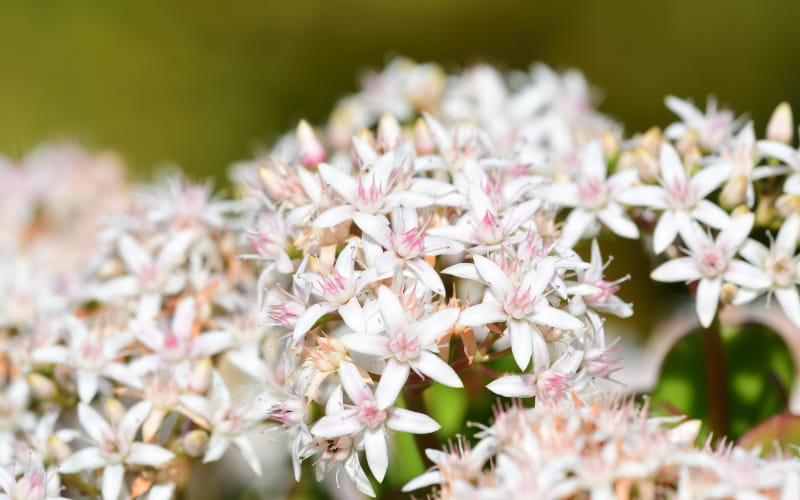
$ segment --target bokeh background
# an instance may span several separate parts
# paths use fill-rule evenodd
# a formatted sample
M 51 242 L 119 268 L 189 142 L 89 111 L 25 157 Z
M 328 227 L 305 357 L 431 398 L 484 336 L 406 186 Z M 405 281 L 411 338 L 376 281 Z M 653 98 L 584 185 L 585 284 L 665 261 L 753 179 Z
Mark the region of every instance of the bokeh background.
M 714 94 L 722 104 L 753 118 L 760 134 L 777 102 L 788 101 L 800 112 L 800 57 L 798 33 L 800 2 L 775 0 L 753 1 L 534 1 L 402 0 L 398 1 L 306 0 L 272 2 L 195 0 L 191 2 L 72 2 L 56 0 L 0 1 L 0 152 L 16 159 L 44 140 L 74 139 L 92 148 L 111 148 L 121 153 L 136 176 L 142 178 L 163 165 L 176 164 L 197 178 L 214 177 L 223 185 L 227 166 L 266 147 L 301 118 L 321 123 L 337 99 L 353 91 L 363 70 L 380 68 L 394 56 L 405 55 L 421 62 L 437 61 L 453 72 L 475 62 L 488 62 L 503 68 L 525 68 L 539 60 L 559 69 L 580 68 L 600 92 L 602 110 L 623 122 L 630 133 L 673 120 L 662 100 L 667 93 L 690 98 L 704 107 L 706 96 Z M 728 336 L 736 433 L 782 409 L 783 393 L 792 379 L 795 367 L 780 340 L 762 328 L 750 328 Z M 621 327 L 646 338 L 650 332 L 677 316 L 683 289 L 654 284 L 646 277 L 654 266 L 638 249 L 639 243 L 604 242 L 605 251 L 619 256 L 608 272 L 613 277 L 631 273 L 633 280 L 623 286 L 623 297 L 636 303 L 636 318 Z M 705 393 L 701 338 L 695 334 L 682 341 L 670 356 L 653 399 L 664 408 L 704 417 Z M 409 474 L 420 472 L 421 462 Z M 635 359 L 634 347 L 626 354 Z

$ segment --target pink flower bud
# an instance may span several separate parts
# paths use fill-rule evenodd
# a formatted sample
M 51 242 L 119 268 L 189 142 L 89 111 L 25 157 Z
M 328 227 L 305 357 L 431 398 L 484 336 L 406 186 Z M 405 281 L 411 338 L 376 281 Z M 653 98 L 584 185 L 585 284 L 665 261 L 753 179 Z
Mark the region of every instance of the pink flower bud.
M 781 102 L 776 108 L 771 116 L 767 128 L 766 133 L 767 139 L 788 144 L 792 142 L 793 136 L 793 119 L 791 107 L 788 102 Z
M 307 121 L 301 120 L 296 130 L 298 154 L 301 165 L 308 167 L 316 166 L 317 164 L 326 160 L 326 154 L 323 146 L 317 137 L 313 129 Z

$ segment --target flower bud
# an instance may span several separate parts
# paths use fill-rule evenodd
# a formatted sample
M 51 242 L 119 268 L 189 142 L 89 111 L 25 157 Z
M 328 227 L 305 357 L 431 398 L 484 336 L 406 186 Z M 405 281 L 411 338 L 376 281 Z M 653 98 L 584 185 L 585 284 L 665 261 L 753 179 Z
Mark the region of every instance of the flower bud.
M 722 285 L 720 296 L 720 302 L 724 304 L 732 304 L 737 294 L 739 289 L 734 283 L 727 282 Z
M 185 454 L 191 457 L 198 457 L 204 454 L 206 450 L 208 441 L 208 435 L 205 431 L 198 429 L 186 433 L 182 440 L 182 447 Z
M 737 206 L 745 202 L 746 198 L 747 189 L 749 182 L 748 178 L 744 176 L 738 176 L 727 181 L 722 190 L 720 196 L 720 201 L 723 206 L 728 208 Z
M 384 152 L 396 149 L 404 141 L 404 131 L 395 117 L 388 113 L 384 113 L 381 117 L 378 125 L 377 136 L 377 146 L 380 151 Z
M 51 434 L 47 439 L 47 449 L 49 454 L 56 458 L 59 463 L 65 460 L 72 454 L 72 450 L 70 446 L 55 434 Z
M 793 119 L 791 107 L 788 102 L 782 102 L 775 109 L 769 121 L 766 132 L 767 139 L 788 144 L 792 143 L 793 135 Z
M 428 155 L 433 154 L 436 150 L 436 144 L 428 126 L 426 121 L 420 117 L 417 121 L 414 127 L 414 145 L 418 155 Z
M 32 392 L 37 399 L 44 400 L 48 400 L 53 398 L 58 394 L 58 389 L 55 383 L 49 378 L 35 372 L 31 372 L 26 377 Z
M 609 131 L 605 131 L 602 135 L 600 139 L 600 144 L 606 158 L 611 157 L 618 153 L 619 149 L 619 140 L 613 133 Z
M 301 120 L 296 131 L 298 155 L 300 163 L 307 167 L 317 166 L 317 164 L 326 160 L 326 154 L 324 148 L 310 124 L 306 120 Z
M 202 359 L 196 364 L 191 373 L 188 388 L 189 391 L 201 394 L 207 390 L 209 386 L 213 369 L 213 365 L 211 358 L 207 357 Z
M 777 200 L 775 204 L 775 208 L 781 216 L 785 218 L 796 213 L 800 213 L 800 195 L 790 194 L 782 194 Z
M 109 419 L 109 421 L 116 425 L 121 421 L 126 412 L 126 408 L 119 400 L 115 398 L 110 397 L 105 400 L 105 404 L 104 406 L 105 412 Z
M 634 153 L 636 160 L 636 165 L 641 179 L 646 182 L 651 182 L 656 180 L 661 172 L 657 158 L 653 154 L 643 147 L 638 147 Z

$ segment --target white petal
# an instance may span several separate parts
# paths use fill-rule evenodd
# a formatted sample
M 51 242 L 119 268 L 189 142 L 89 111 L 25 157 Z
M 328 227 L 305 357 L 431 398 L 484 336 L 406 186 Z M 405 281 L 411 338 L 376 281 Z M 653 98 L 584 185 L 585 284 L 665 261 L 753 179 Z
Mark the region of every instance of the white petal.
M 85 470 L 96 469 L 104 466 L 108 463 L 98 447 L 86 447 L 75 452 L 58 465 L 58 469 L 60 473 L 69 474 L 76 473 Z
M 794 286 L 783 288 L 776 288 L 774 292 L 778 301 L 787 317 L 798 327 L 800 328 L 800 298 L 796 287 Z
M 583 235 L 591 224 L 595 219 L 595 214 L 579 208 L 570 211 L 563 228 L 561 238 L 563 244 L 569 247 L 573 247 Z
M 512 293 L 512 289 L 511 284 L 507 275 L 498 265 L 483 256 L 475 255 L 473 258 L 474 264 L 478 273 L 482 279 L 492 290 L 493 295 L 501 302 Z
M 740 286 L 755 289 L 765 289 L 771 285 L 771 280 L 762 270 L 752 265 L 739 260 L 734 260 L 729 262 L 724 275 L 724 279 Z
M 102 476 L 102 494 L 103 500 L 118 500 L 122 489 L 125 469 L 122 464 L 117 464 L 113 465 L 109 465 L 104 468 Z
M 176 266 L 185 259 L 185 254 L 195 237 L 193 229 L 185 229 L 173 236 L 162 248 L 157 258 L 158 269 L 163 272 L 167 272 Z
M 145 267 L 152 263 L 152 258 L 137 241 L 127 234 L 121 237 L 118 243 L 118 251 L 128 269 L 136 275 Z
M 532 384 L 530 375 L 514 375 L 510 376 L 503 376 L 493 381 L 487 385 L 487 389 L 501 396 L 513 398 L 527 398 L 536 396 L 536 386 Z
M 653 239 L 654 251 L 655 253 L 659 254 L 666 250 L 676 237 L 678 232 L 675 215 L 673 211 L 666 211 L 662 213 L 655 227 Z
M 392 232 L 385 218 L 363 213 L 354 213 L 353 220 L 360 229 L 382 246 L 387 249 L 393 249 L 394 245 L 392 239 Z
M 636 186 L 626 190 L 615 197 L 617 201 L 626 205 L 648 207 L 660 210 L 666 209 L 667 206 L 664 200 L 664 189 L 659 186 L 649 185 Z
M 352 409 L 348 409 L 338 413 L 322 417 L 314 424 L 310 430 L 312 434 L 325 438 L 332 438 L 344 435 L 351 435 L 363 429 L 363 424 L 358 420 L 356 410 Z
M 416 322 L 412 327 L 413 334 L 418 338 L 421 345 L 425 348 L 435 343 L 438 338 L 453 327 L 458 319 L 460 313 L 459 309 L 454 307 L 442 309 L 431 314 Z
M 325 303 L 317 303 L 307 308 L 296 321 L 294 330 L 292 334 L 293 342 L 298 342 L 322 316 L 335 310 L 335 307 Z
M 69 349 L 65 346 L 59 345 L 42 346 L 33 351 L 32 356 L 33 360 L 39 362 L 56 364 L 71 365 L 71 357 Z
M 581 163 L 581 174 L 587 177 L 596 179 L 605 180 L 607 173 L 607 165 L 599 141 L 593 141 L 586 145 L 583 151 Z
M 408 379 L 410 368 L 407 363 L 402 363 L 394 359 L 390 359 L 383 371 L 376 391 L 375 396 L 378 406 L 382 409 L 386 409 L 394 404 L 400 392 Z
M 793 148 L 785 144 L 779 142 L 763 140 L 757 143 L 758 150 L 765 156 L 777 158 L 786 164 L 795 168 L 799 167 L 797 151 Z
M 579 203 L 579 195 L 577 185 L 572 183 L 564 182 L 556 182 L 546 186 L 541 193 L 543 197 L 552 203 L 562 207 L 576 207 Z
M 747 213 L 736 217 L 732 217 L 730 222 L 726 227 L 722 229 L 717 237 L 717 246 L 727 251 L 729 256 L 732 256 L 738 248 L 748 237 L 753 226 L 755 219 L 753 213 Z
M 79 403 L 78 408 L 78 417 L 81 425 L 95 442 L 104 446 L 107 436 L 113 435 L 112 430 L 109 424 L 98 412 L 88 405 L 84 403 Z
M 192 334 L 193 326 L 196 315 L 196 305 L 194 299 L 189 297 L 183 299 L 177 304 L 172 321 L 172 330 L 175 335 L 182 339 L 189 339 Z
M 691 212 L 692 217 L 709 226 L 720 229 L 726 227 L 730 222 L 730 217 L 722 208 L 708 200 L 703 199 L 699 201 Z
M 533 327 L 532 332 L 533 360 L 533 370 L 536 372 L 541 372 L 550 368 L 550 353 L 546 341 L 539 331 Z
M 223 456 L 228 449 L 231 443 L 231 439 L 217 432 L 213 432 L 210 437 L 207 446 L 206 452 L 203 458 L 203 463 L 208 463 L 217 461 Z
M 343 388 L 351 400 L 356 404 L 367 399 L 372 399 L 372 393 L 355 365 L 347 361 L 342 361 L 339 366 L 338 372 Z
M 338 205 L 329 209 L 322 213 L 314 219 L 313 224 L 314 227 L 323 228 L 336 226 L 341 223 L 352 219 L 354 212 L 354 208 L 350 205 Z
M 651 272 L 650 276 L 652 280 L 664 282 L 688 282 L 700 279 L 702 275 L 698 269 L 693 258 L 689 257 L 683 257 L 665 262 Z
M 383 357 L 392 354 L 387 345 L 391 340 L 384 335 L 362 334 L 355 333 L 345 335 L 339 339 L 349 351 L 370 355 Z
M 152 403 L 149 401 L 140 401 L 134 405 L 125 413 L 118 425 L 118 432 L 128 443 L 132 442 L 139 428 L 144 422 L 147 417 L 150 413 L 152 408 Z
M 390 429 L 403 432 L 422 434 L 434 432 L 442 428 L 434 419 L 424 414 L 400 408 L 394 408 L 391 413 L 386 424 Z
M 225 332 L 205 332 L 191 340 L 189 356 L 194 359 L 209 357 L 221 352 L 232 347 L 234 339 L 231 333 Z
M 689 182 L 691 189 L 695 192 L 698 199 L 703 199 L 720 186 L 721 184 L 729 179 L 731 173 L 732 167 L 729 163 L 720 163 L 718 164 L 710 165 L 703 168 L 695 174 Z
M 383 481 L 388 465 L 388 454 L 385 433 L 382 427 L 365 431 L 364 439 L 367 461 L 371 471 L 379 483 Z
M 629 218 L 620 205 L 614 202 L 610 202 L 606 207 L 597 213 L 597 217 L 609 228 L 616 234 L 625 238 L 634 239 L 638 238 L 639 234 L 638 228 L 633 221 Z
M 722 278 L 711 279 L 705 278 L 700 280 L 697 290 L 697 299 L 696 309 L 701 324 L 704 328 L 708 328 L 712 322 L 717 312 L 719 297 L 722 285 Z
M 386 286 L 381 286 L 378 291 L 378 302 L 387 333 L 392 337 L 398 334 L 405 332 L 408 325 L 408 321 L 404 309 L 397 296 Z
M 421 258 L 406 260 L 406 264 L 411 271 L 416 275 L 425 287 L 437 294 L 444 295 L 445 291 L 444 285 L 438 272 L 429 264 Z
M 90 403 L 96 394 L 99 386 L 99 375 L 95 372 L 89 372 L 81 370 L 77 370 L 76 377 L 77 388 L 80 401 L 84 403 Z
M 667 142 L 663 142 L 659 154 L 659 159 L 661 174 L 664 184 L 670 186 L 683 184 L 687 181 L 687 176 L 684 164 L 675 148 Z
M 536 305 L 534 314 L 529 317 L 535 323 L 563 329 L 572 330 L 583 328 L 583 322 L 574 316 L 562 310 L 546 305 L 544 299 Z
M 138 442 L 134 442 L 131 446 L 131 450 L 125 461 L 127 464 L 138 465 L 148 465 L 156 467 L 176 457 L 172 452 L 156 445 Z
M 259 458 L 248 436 L 238 436 L 232 439 L 234 444 L 239 450 L 243 458 L 251 469 L 257 476 L 261 476 L 262 472 Z
M 533 341 L 532 337 L 534 334 L 531 325 L 527 321 L 511 320 L 507 323 L 509 332 L 513 357 L 520 369 L 525 370 L 532 359 L 533 345 Z
M 779 231 L 774 244 L 774 249 L 778 252 L 786 252 L 790 255 L 793 255 L 797 247 L 797 241 L 800 234 L 800 215 L 794 214 L 786 219 L 782 225 Z
M 338 193 L 346 200 L 352 204 L 355 198 L 358 187 L 357 182 L 353 177 L 326 163 L 320 163 L 318 166 L 318 171 L 323 184 L 327 187 L 332 189 Z
M 428 351 L 423 351 L 420 356 L 416 366 L 419 371 L 434 380 L 444 385 L 459 388 L 464 386 L 462 382 L 452 367 L 435 354 Z
M 687 124 L 692 124 L 704 120 L 704 116 L 694 105 L 687 101 L 673 96 L 667 96 L 665 99 L 666 106 L 676 114 Z
M 486 302 L 469 307 L 460 313 L 458 322 L 465 326 L 478 326 L 505 321 L 508 319 L 508 315 L 500 304 L 496 302 Z

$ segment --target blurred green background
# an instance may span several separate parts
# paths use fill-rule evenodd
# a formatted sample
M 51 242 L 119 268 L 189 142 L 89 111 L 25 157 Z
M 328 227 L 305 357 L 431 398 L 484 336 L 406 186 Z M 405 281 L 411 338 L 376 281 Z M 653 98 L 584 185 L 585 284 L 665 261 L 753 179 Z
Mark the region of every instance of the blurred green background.
M 749 111 L 761 131 L 776 102 L 787 100 L 800 106 L 800 56 L 797 32 L 800 3 L 788 1 L 575 1 L 569 2 L 500 0 L 492 2 L 456 0 L 353 1 L 298 0 L 293 2 L 211 1 L 72 2 L 55 0 L 0 1 L 0 151 L 16 158 L 41 141 L 68 137 L 95 147 L 109 147 L 120 151 L 139 173 L 170 161 L 197 175 L 223 177 L 224 168 L 234 160 L 250 157 L 253 149 L 267 144 L 302 117 L 320 122 L 337 99 L 355 88 L 361 70 L 380 67 L 393 55 L 406 55 L 421 61 L 435 60 L 454 70 L 471 62 L 486 61 L 508 68 L 524 68 L 538 59 L 558 68 L 578 67 L 604 94 L 602 109 L 623 121 L 631 131 L 669 122 L 671 116 L 663 106 L 663 95 L 691 96 L 702 103 L 710 92 L 739 112 Z

